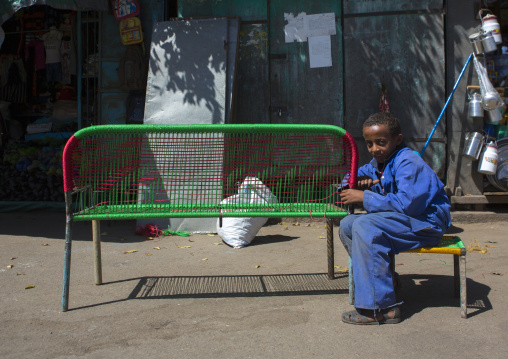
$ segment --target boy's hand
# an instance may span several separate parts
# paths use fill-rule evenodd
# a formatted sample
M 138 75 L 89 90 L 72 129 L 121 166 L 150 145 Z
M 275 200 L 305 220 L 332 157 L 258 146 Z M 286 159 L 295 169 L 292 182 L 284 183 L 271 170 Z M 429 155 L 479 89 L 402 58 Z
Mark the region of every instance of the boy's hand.
M 361 203 L 363 203 L 363 198 L 364 190 L 348 189 L 341 192 L 340 196 L 343 203 L 347 205 Z
M 380 182 L 380 180 L 374 180 L 367 176 L 358 177 L 357 186 L 359 189 L 347 189 L 341 192 L 340 196 L 343 203 L 347 205 L 352 204 L 363 203 L 363 199 L 364 189 L 368 189 L 374 185 Z
M 371 178 L 367 176 L 362 176 L 358 178 L 357 184 L 357 188 L 360 189 L 367 189 L 380 182 L 379 180 L 374 180 Z

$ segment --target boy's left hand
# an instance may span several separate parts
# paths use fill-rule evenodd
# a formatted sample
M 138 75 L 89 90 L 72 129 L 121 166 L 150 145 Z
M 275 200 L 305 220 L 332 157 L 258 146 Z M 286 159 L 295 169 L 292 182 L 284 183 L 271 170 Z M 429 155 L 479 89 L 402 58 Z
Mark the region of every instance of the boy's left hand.
M 354 204 L 363 203 L 363 199 L 364 191 L 360 190 L 352 189 L 347 189 L 342 192 L 341 192 L 340 196 L 343 203 L 347 205 Z

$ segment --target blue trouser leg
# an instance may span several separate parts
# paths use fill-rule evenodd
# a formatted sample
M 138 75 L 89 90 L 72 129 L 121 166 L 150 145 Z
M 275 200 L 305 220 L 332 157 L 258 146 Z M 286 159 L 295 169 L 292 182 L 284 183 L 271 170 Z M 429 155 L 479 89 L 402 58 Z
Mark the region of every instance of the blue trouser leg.
M 347 216 L 340 222 L 339 237 L 352 259 L 353 265 L 353 275 L 355 286 L 355 307 L 367 309 L 384 309 L 396 304 L 396 300 L 392 280 L 392 274 L 389 267 L 390 263 L 389 252 L 396 253 L 423 246 L 430 246 L 438 243 L 443 233 L 440 229 L 429 228 L 415 232 L 412 231 L 410 217 L 400 213 L 392 212 L 382 212 Z

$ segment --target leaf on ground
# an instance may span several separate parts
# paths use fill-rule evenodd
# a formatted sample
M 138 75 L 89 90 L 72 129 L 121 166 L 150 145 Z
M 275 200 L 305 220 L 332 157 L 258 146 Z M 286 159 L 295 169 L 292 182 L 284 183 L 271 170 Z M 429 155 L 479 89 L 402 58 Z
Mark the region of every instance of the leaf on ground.
M 30 286 L 25 287 L 25 290 L 35 288 L 35 286 L 34 285 L 30 285 Z
M 187 240 L 190 242 L 194 242 L 194 240 L 189 240 L 191 239 Z
M 497 272 L 493 272 L 490 274 L 497 275 L 504 275 L 501 273 Z
M 216 245 L 221 245 L 224 243 L 220 242 L 217 242 L 212 244 Z
M 340 272 L 348 272 L 348 268 L 346 267 L 342 268 L 341 266 L 334 266 L 334 268 L 338 269 L 335 271 Z
M 185 246 L 177 245 L 178 248 L 191 248 L 191 246 Z
M 300 226 L 299 222 L 295 222 L 297 223 L 293 223 L 293 226 Z
M 498 243 L 495 241 L 489 241 L 491 240 L 487 241 L 487 243 Z
M 127 254 L 132 253 L 134 253 L 138 251 L 136 250 L 132 250 L 128 251 L 124 251 L 123 253 Z
M 12 265 L 8 265 L 7 268 L 10 269 L 14 267 L 14 265 L 10 264 Z
M 17 258 L 17 257 L 11 257 L 10 260 L 18 259 Z
M 310 226 L 310 225 L 309 223 L 304 226 L 308 227 Z
M 261 265 L 256 265 L 255 268 L 259 268 L 260 266 Z
M 481 247 L 476 238 L 473 238 L 470 244 L 466 246 L 467 252 L 479 252 L 483 254 L 487 254 L 488 252 L 488 250 L 486 246 Z
M 24 273 L 19 273 L 15 274 L 19 276 L 20 275 L 27 275 Z
M 205 261 L 209 259 L 207 258 L 204 258 L 200 260 Z
M 154 247 L 154 249 L 159 250 L 162 248 L 160 247 Z
M 288 230 L 288 227 L 286 226 L 281 229 L 283 230 Z
M 323 239 L 327 237 L 324 236 L 319 236 L 319 238 Z
M 488 245 L 490 244 L 485 244 L 485 247 L 491 248 L 495 248 L 497 246 Z
M 49 244 L 48 243 L 44 243 L 44 244 L 41 245 L 43 246 L 49 246 Z
M 145 255 L 149 256 L 153 255 L 150 253 L 145 253 Z

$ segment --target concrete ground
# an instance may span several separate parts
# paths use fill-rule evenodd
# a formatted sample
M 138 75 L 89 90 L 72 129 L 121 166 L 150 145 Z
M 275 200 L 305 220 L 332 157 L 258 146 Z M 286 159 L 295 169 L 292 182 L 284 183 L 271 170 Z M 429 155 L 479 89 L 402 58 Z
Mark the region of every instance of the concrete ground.
M 455 213 L 451 232 L 457 234 L 470 249 L 467 258 L 468 319 L 461 319 L 458 299 L 453 297 L 452 255 L 401 254 L 396 257 L 396 267 L 403 285 L 399 295 L 402 301 L 403 321 L 398 325 L 356 326 L 341 323 L 340 314 L 352 308 L 348 303 L 347 258 L 335 231 L 337 279 L 329 281 L 326 276 L 326 230 L 323 223 L 275 223 L 262 228 L 250 247 L 235 250 L 223 245 L 217 235 L 170 236 L 150 239 L 134 234 L 135 224 L 131 221 L 102 222 L 103 285 L 94 285 L 93 255 L 90 222 L 79 222 L 74 225 L 69 311 L 61 313 L 61 304 L 65 216 L 62 212 L 0 213 L 0 358 L 309 358 L 506 358 L 508 349 L 508 285 L 508 224 L 506 214 L 488 213 Z

